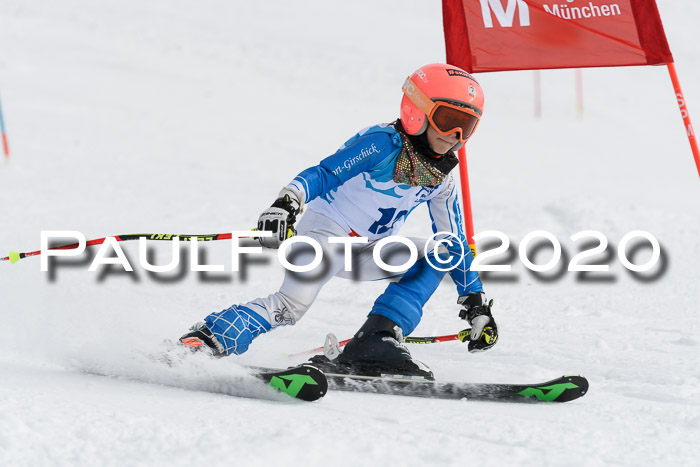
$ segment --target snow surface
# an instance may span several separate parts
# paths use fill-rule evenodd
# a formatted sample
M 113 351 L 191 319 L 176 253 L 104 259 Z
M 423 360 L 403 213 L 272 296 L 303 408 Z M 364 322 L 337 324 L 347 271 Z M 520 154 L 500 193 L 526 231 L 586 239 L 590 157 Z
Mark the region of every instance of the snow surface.
M 385 284 L 331 281 L 301 323 L 261 337 L 244 357 L 196 362 L 175 372 L 142 357 L 210 312 L 274 291 L 284 274 L 273 253 L 250 263 L 245 278 L 230 272 L 152 275 L 138 265 L 138 242 L 121 243 L 137 272 L 88 271 L 91 254 L 44 274 L 37 257 L 0 265 L 2 339 L 0 345 L 0 465 L 309 465 L 366 465 L 385 461 L 405 465 L 694 465 L 700 455 L 700 343 L 698 311 L 698 178 L 665 67 L 584 69 L 585 107 L 582 118 L 576 114 L 573 70 L 542 72 L 544 118 L 533 118 L 533 72 L 480 75 L 487 97 L 485 118 L 468 148 L 476 231 L 496 229 L 510 236 L 514 249 L 529 231 L 544 229 L 558 237 L 570 259 L 580 246 L 568 238 L 580 230 L 597 229 L 609 238 L 611 271 L 600 280 L 580 281 L 575 273 L 533 275 L 514 256 L 512 274 L 492 273 L 484 278 L 501 331 L 500 343 L 489 352 L 472 355 L 458 342 L 411 347 L 415 356 L 431 365 L 440 380 L 538 382 L 567 373 L 586 375 L 592 384 L 588 396 L 569 404 L 532 406 L 333 393 L 313 404 L 216 395 L 217 382 L 241 374 L 240 363 L 283 366 L 297 361 L 282 356 L 320 345 L 329 330 L 344 338 L 353 334 Z M 361 127 L 396 118 L 403 78 L 420 65 L 445 59 L 439 1 L 247 2 L 169 0 L 78 2 L 3 0 L 0 4 L 0 91 L 13 157 L 0 165 L 0 252 L 37 250 L 41 230 L 78 230 L 90 238 L 130 233 L 209 233 L 248 229 L 292 176 L 329 154 Z M 691 112 L 700 126 L 700 4 L 687 0 L 657 1 Z M 636 278 L 616 258 L 616 246 L 625 233 L 639 229 L 651 232 L 662 243 L 663 265 Z M 448 279 L 435 294 L 415 335 L 450 334 L 466 326 L 456 317 L 455 292 Z M 230 241 L 201 245 L 208 262 L 230 266 Z M 402 234 L 429 235 L 427 212 L 417 209 Z M 148 244 L 160 264 L 170 256 L 169 243 Z M 645 263 L 651 250 L 640 248 L 633 261 Z M 546 247 L 535 258 L 541 264 L 550 257 Z

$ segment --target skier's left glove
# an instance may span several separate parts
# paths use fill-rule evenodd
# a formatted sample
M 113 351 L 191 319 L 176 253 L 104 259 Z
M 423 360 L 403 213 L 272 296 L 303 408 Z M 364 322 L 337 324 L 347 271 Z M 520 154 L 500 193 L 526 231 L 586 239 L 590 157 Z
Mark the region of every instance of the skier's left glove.
M 465 295 L 459 297 L 458 302 L 463 307 L 459 313 L 459 317 L 466 320 L 472 325 L 468 347 L 468 352 L 477 352 L 486 350 L 494 346 L 498 339 L 498 329 L 491 312 L 491 308 L 493 304 L 493 300 L 487 300 L 483 292 L 478 293 L 472 293 Z
M 279 247 L 283 241 L 296 235 L 296 231 L 294 225 L 296 221 L 296 217 L 300 211 L 300 203 L 294 192 L 285 188 L 280 192 L 279 196 L 275 201 L 270 208 L 266 209 L 259 217 L 257 230 L 264 231 L 271 231 L 274 235 L 270 237 L 256 237 L 262 246 L 275 249 Z

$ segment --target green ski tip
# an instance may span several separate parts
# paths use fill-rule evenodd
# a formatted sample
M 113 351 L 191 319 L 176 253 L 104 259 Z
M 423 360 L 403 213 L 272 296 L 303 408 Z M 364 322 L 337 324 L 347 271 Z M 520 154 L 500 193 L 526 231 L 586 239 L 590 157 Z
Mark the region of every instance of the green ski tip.
M 9 257 L 11 264 L 14 264 L 21 259 L 20 254 L 14 251 L 10 251 L 9 256 Z

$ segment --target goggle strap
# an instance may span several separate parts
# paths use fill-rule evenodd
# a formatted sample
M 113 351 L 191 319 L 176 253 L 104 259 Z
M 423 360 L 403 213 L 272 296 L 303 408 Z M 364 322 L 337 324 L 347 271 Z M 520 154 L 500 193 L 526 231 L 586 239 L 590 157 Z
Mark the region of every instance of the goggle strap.
M 421 91 L 419 87 L 415 85 L 410 76 L 408 76 L 402 88 L 404 93 L 418 108 L 422 112 L 428 117 L 436 105 L 436 104 Z

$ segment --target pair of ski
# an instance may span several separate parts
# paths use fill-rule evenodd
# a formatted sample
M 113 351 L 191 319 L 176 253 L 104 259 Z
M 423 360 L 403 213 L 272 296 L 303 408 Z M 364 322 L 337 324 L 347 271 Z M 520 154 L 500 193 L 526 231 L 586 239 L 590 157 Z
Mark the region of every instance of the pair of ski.
M 360 392 L 440 399 L 463 399 L 477 401 L 522 402 L 567 402 L 582 397 L 588 391 L 588 381 L 583 376 L 564 376 L 547 382 L 536 384 L 451 383 L 447 382 L 431 381 L 421 378 L 402 376 L 368 376 L 325 373 L 310 364 L 303 364 L 283 370 L 278 370 L 255 367 L 250 368 L 254 375 L 272 387 L 297 399 L 308 401 L 318 400 L 331 390 Z

